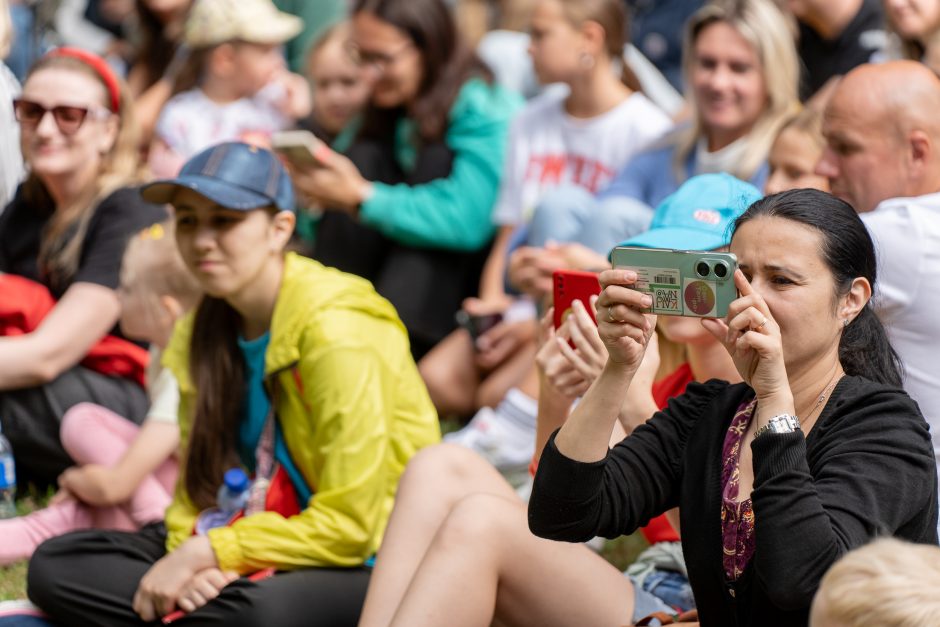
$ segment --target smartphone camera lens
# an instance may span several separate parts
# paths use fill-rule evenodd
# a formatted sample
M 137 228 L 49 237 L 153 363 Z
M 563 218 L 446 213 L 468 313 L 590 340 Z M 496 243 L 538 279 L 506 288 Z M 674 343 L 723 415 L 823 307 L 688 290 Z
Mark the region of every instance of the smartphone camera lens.
M 696 265 L 696 272 L 699 276 L 704 278 L 708 276 L 710 272 L 710 267 L 708 263 L 704 261 L 699 261 Z
M 723 262 L 716 263 L 714 268 L 714 272 L 717 278 L 722 279 L 726 278 L 729 273 L 729 269 L 727 265 Z

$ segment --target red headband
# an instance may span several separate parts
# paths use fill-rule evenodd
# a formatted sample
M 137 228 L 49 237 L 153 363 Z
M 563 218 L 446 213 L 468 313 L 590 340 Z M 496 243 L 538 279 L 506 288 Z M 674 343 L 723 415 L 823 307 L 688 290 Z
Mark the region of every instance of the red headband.
M 88 51 L 72 47 L 61 47 L 51 51 L 45 56 L 50 57 L 65 57 L 74 58 L 84 63 L 93 69 L 105 84 L 110 96 L 111 110 L 114 114 L 119 112 L 120 98 L 120 91 L 118 79 L 113 70 L 103 58 Z

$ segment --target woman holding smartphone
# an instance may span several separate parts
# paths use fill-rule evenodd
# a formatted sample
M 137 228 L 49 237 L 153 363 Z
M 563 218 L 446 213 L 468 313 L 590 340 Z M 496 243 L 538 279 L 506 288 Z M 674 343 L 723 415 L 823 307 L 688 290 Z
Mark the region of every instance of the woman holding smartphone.
M 294 167 L 293 180 L 304 198 L 327 211 L 317 228 L 314 257 L 325 264 L 368 278 L 397 309 L 410 334 L 414 354 L 419 357 L 455 328 L 454 315 L 464 298 L 476 293 L 483 263 L 494 232 L 490 214 L 499 186 L 509 121 L 522 99 L 493 83 L 491 72 L 459 38 L 450 8 L 441 0 L 358 0 L 352 7 L 350 49 L 371 84 L 371 97 L 362 116 L 332 144 L 338 150 L 319 168 Z
M 663 568 L 632 570 L 630 579 L 586 545 L 554 542 L 534 536 L 527 527 L 525 503 L 485 458 L 461 447 L 445 444 L 422 450 L 407 467 L 371 582 L 360 627 L 395 625 L 559 625 L 624 625 L 655 611 L 695 606 L 681 564 L 656 563 Z M 576 300 L 568 317 L 557 331 L 553 330 L 551 309 L 541 324 L 541 345 L 537 355 L 539 396 L 536 450 L 540 451 L 553 431 L 563 424 L 577 398 L 584 394 L 603 369 L 608 355 L 586 306 Z M 659 325 L 663 337 L 684 349 L 686 362 L 664 377 L 655 381 L 661 363 L 657 345 L 651 348 L 621 404 L 619 423 L 612 431 L 611 443 L 620 441 L 694 381 L 739 380 L 732 361 L 722 345 L 693 318 L 663 317 Z M 731 224 L 760 193 L 750 185 L 721 175 L 693 177 L 669 200 L 658 206 L 652 229 L 628 241 L 630 246 L 691 248 L 697 245 L 712 249 L 726 248 Z M 643 534 L 661 556 L 681 557 L 675 532 L 664 516 L 644 523 Z M 693 215 L 706 205 L 718 221 L 698 222 Z
M 871 237 L 851 206 L 825 193 L 806 189 L 781 193 L 756 202 L 736 222 L 730 248 L 740 263 L 734 279 L 741 296 L 731 304 L 727 319 L 702 321 L 729 353 L 745 383 L 710 382 L 693 385 L 611 450 L 608 443 L 622 398 L 638 371 L 656 319 L 639 312 L 650 304 L 648 296 L 631 288 L 637 277 L 631 270 L 613 269 L 600 274 L 604 289 L 597 303 L 599 330 L 609 354 L 608 364 L 562 428 L 551 437 L 543 452 L 529 507 L 529 528 L 542 537 L 573 542 L 630 532 L 652 516 L 679 506 L 684 554 L 701 621 L 707 625 L 806 625 L 811 601 L 825 571 L 843 554 L 885 532 L 914 542 L 937 543 L 936 475 L 927 426 L 915 403 L 902 391 L 898 360 L 869 302 L 875 282 L 875 253 Z

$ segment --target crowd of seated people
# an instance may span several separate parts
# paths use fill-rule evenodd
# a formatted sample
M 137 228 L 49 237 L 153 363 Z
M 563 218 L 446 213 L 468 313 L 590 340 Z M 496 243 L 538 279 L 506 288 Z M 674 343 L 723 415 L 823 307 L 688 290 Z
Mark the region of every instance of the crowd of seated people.
M 934 624 L 939 597 L 940 379 L 934 361 L 940 344 L 940 0 L 672 0 L 660 3 L 616 0 L 317 0 L 80 0 L 50 4 L 0 0 L 0 385 L 0 579 L 12 578 L 25 600 L 0 599 L 0 625 L 98 625 L 498 625 L 909 626 Z M 604 546 L 626 535 L 636 547 L 624 562 Z M 681 261 L 707 259 L 708 273 Z

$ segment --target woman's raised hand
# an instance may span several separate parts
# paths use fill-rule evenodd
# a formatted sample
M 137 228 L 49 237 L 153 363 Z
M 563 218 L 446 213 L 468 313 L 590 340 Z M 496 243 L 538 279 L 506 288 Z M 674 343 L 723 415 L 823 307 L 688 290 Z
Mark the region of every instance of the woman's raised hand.
M 650 307 L 652 298 L 648 295 L 633 289 L 637 278 L 636 273 L 630 270 L 614 268 L 600 273 L 599 280 L 603 289 L 596 302 L 598 329 L 599 335 L 607 349 L 609 357 L 608 363 L 635 371 L 641 364 L 646 348 L 655 329 L 656 316 L 642 313 L 643 309 Z
M 299 197 L 314 206 L 322 207 L 329 210 L 340 210 L 352 214 L 356 214 L 361 203 L 367 199 L 371 192 L 371 184 L 360 173 L 355 164 L 345 156 L 332 150 L 324 150 L 317 155 L 320 162 L 317 166 L 304 167 L 295 165 L 285 159 L 284 163 L 290 174 Z
M 572 305 L 572 312 L 566 319 L 567 335 L 570 343 L 563 338 L 559 337 L 555 339 L 559 352 L 580 375 L 584 381 L 583 389 L 580 389 L 579 395 L 583 394 L 586 389 L 600 374 L 608 360 L 608 354 L 593 318 L 583 303 L 579 300 L 573 300 Z M 593 296 L 590 302 L 591 310 L 596 307 L 597 296 Z
M 580 396 L 590 385 L 565 356 L 559 347 L 559 342 L 566 343 L 570 337 L 569 327 L 571 320 L 566 320 L 558 330 L 554 329 L 553 322 L 553 309 L 550 307 L 540 322 L 539 333 L 539 348 L 535 359 L 541 381 L 555 392 L 570 400 Z
M 727 349 L 744 381 L 755 391 L 758 399 L 772 397 L 779 394 L 790 394 L 783 354 L 781 332 L 764 299 L 753 288 L 741 270 L 735 270 L 734 280 L 740 296 L 730 304 L 727 319 L 703 319 L 702 323 Z

